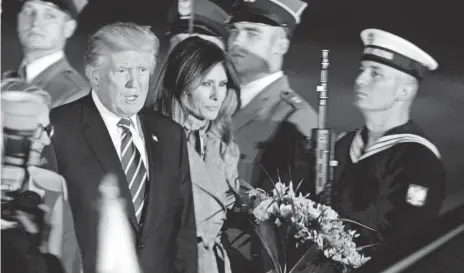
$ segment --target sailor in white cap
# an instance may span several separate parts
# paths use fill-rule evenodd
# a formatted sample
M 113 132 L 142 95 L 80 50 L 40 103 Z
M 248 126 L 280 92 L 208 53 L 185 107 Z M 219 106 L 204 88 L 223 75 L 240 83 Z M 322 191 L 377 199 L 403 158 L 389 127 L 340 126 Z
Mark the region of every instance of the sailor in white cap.
M 336 171 L 333 202 L 342 217 L 356 221 L 373 228 L 376 232 L 357 226 L 361 234 L 358 245 L 377 245 L 365 251 L 372 256 L 378 247 L 386 249 L 402 241 L 401 239 L 424 227 L 438 215 L 445 193 L 445 171 L 437 148 L 410 118 L 411 105 L 418 91 L 420 82 L 427 71 L 435 70 L 438 66 L 437 62 L 429 55 L 413 44 L 393 34 L 378 29 L 366 29 L 360 35 L 365 46 L 360 66 L 360 71 L 355 83 L 355 104 L 364 116 L 365 125 L 361 128 L 347 133 L 337 142 L 335 154 L 339 163 Z

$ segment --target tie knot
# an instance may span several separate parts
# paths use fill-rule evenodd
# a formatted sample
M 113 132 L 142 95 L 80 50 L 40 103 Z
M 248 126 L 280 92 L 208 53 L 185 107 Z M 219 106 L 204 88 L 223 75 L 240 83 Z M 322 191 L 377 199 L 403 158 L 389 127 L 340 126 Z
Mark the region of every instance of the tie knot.
M 122 118 L 118 123 L 117 125 L 120 127 L 124 128 L 122 129 L 127 129 L 129 130 L 132 123 L 132 121 L 128 118 Z

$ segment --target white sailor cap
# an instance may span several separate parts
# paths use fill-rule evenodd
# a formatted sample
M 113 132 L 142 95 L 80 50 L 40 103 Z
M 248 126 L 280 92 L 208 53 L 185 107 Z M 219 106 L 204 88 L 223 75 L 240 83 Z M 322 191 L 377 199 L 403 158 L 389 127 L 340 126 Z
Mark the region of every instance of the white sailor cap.
M 384 64 L 399 70 L 415 77 L 421 79 L 427 71 L 435 70 L 438 66 L 438 64 L 435 59 L 418 47 L 410 42 L 400 37 L 385 31 L 377 29 L 367 29 L 361 32 L 361 38 L 365 46 L 362 58 L 364 60 L 370 60 Z

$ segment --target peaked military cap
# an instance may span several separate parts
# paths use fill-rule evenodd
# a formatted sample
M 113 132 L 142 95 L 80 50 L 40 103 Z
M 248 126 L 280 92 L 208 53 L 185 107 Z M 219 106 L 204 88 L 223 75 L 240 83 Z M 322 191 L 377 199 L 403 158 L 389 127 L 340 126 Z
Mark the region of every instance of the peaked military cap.
M 287 33 L 291 36 L 296 27 L 300 22 L 300 16 L 307 6 L 307 3 L 297 0 L 242 0 L 242 2 L 235 8 L 231 14 L 231 18 L 230 23 L 242 21 L 264 24 L 274 26 L 280 26 L 287 29 Z
M 365 46 L 362 57 L 363 60 L 369 60 L 381 63 L 389 66 L 413 76 L 420 80 L 427 71 L 435 70 L 438 66 L 437 61 L 420 48 L 408 41 L 391 33 L 377 29 L 367 29 L 361 32 L 361 38 Z
M 68 13 L 71 17 L 76 18 L 77 18 L 79 14 L 88 2 L 85 0 L 19 0 L 19 1 L 24 3 L 29 1 L 40 2 L 41 2 L 48 5 L 63 11 L 64 12 Z
M 226 21 L 228 20 L 229 16 L 223 9 L 214 3 L 208 0 L 176 0 L 174 5 L 172 6 L 168 15 L 169 29 L 165 36 L 169 37 L 181 33 L 189 33 L 189 25 L 191 17 L 193 16 L 193 33 L 207 35 L 225 38 L 227 36 Z

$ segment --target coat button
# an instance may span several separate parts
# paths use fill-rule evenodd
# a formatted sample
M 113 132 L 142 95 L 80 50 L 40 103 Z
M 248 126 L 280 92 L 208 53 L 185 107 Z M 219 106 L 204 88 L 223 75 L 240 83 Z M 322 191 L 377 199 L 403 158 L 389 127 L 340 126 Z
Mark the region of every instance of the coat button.
M 245 154 L 241 153 L 243 154 L 240 154 L 240 159 L 244 159 L 246 157 Z
M 141 250 L 144 248 L 144 244 L 140 243 L 137 245 L 137 247 L 140 251 Z

